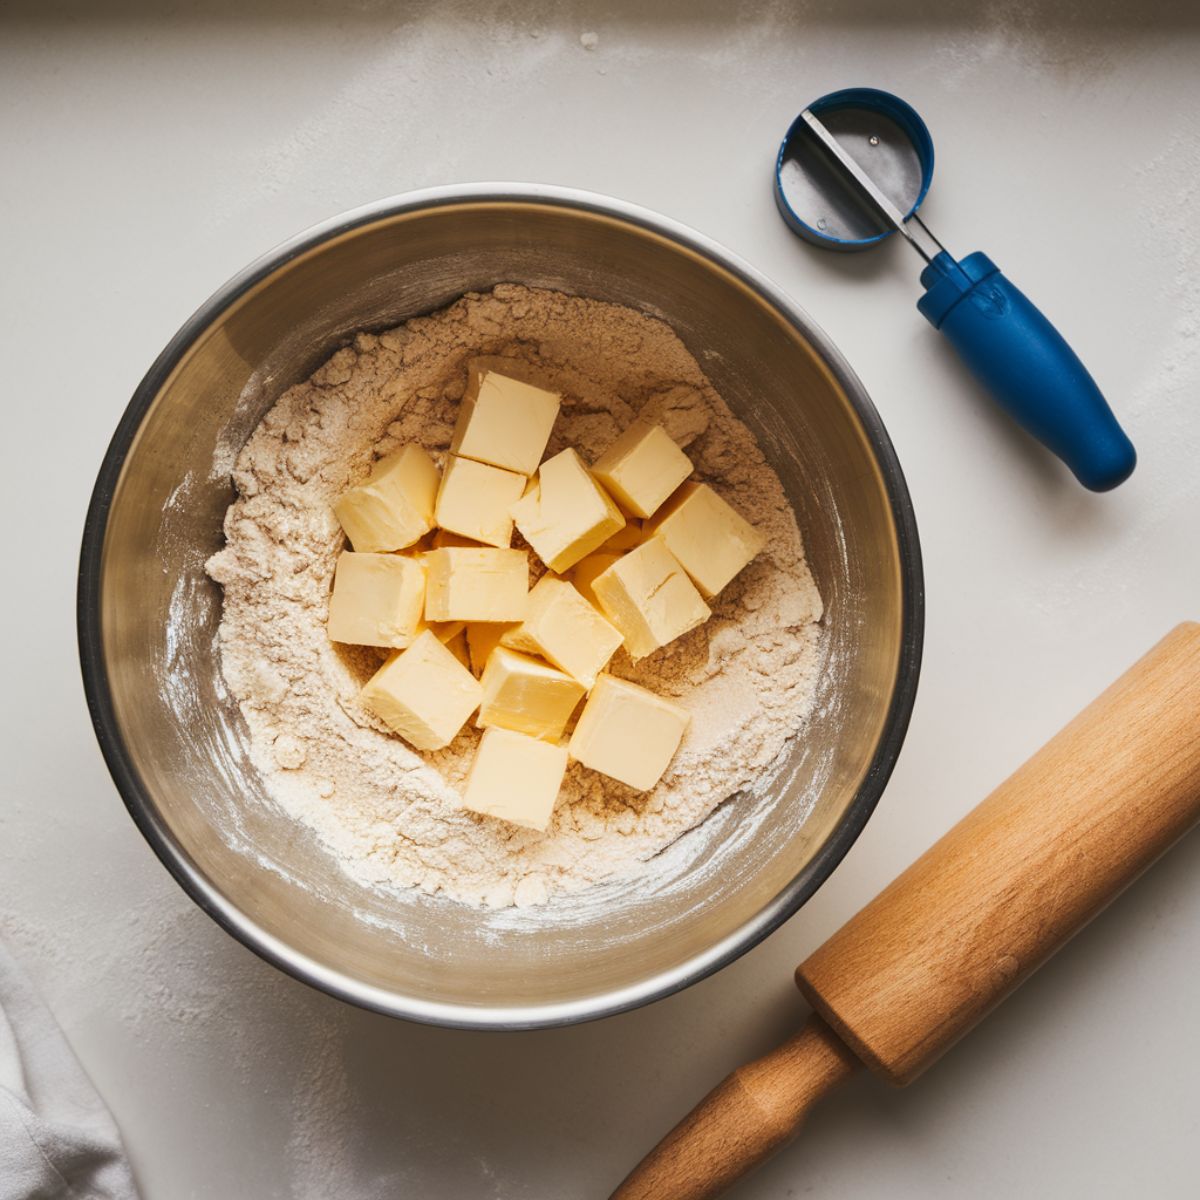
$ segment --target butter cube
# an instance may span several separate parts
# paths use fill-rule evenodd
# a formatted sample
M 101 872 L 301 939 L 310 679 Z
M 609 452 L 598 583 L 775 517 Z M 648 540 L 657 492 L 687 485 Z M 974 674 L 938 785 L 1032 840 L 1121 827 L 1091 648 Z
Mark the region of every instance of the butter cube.
M 690 719 L 687 710 L 642 687 L 603 673 L 591 693 L 572 734 L 569 747 L 571 757 L 588 767 L 641 791 L 648 791 L 658 783 L 677 750 Z
M 465 668 L 470 669 L 470 660 L 469 649 L 466 636 L 466 628 L 464 624 L 451 638 L 444 640 L 443 644 Z
M 625 511 L 642 518 L 650 517 L 693 471 L 692 463 L 662 427 L 639 419 L 634 421 L 593 465 L 593 473 L 613 496 Z
M 645 531 L 640 521 L 629 519 L 624 527 L 605 541 L 596 553 L 621 553 L 637 547 L 649 536 Z
M 425 593 L 425 571 L 418 560 L 393 554 L 363 553 L 344 551 L 337 561 L 327 623 L 328 634 L 332 641 L 361 645 L 398 648 L 407 646 L 420 633 Z
M 484 733 L 468 776 L 463 798 L 464 807 L 472 811 L 540 831 L 548 826 L 566 769 L 568 756 L 566 747 L 503 728 L 488 728 Z
M 567 581 L 545 574 L 529 593 L 526 619 L 514 633 L 518 646 L 528 644 L 539 654 L 589 688 L 595 683 L 596 677 L 622 643 L 622 634 Z
M 524 620 L 528 591 L 528 565 L 526 551 L 513 549 L 448 547 L 429 551 L 424 557 L 427 571 L 425 617 L 429 621 L 486 621 L 511 622 Z
M 509 547 L 513 524 L 510 508 L 523 494 L 527 482 L 525 476 L 451 454 L 445 467 L 436 500 L 435 521 L 442 529 L 494 547 Z
M 334 511 L 354 550 L 360 552 L 392 551 L 407 548 L 415 543 L 433 527 L 435 499 L 438 486 L 438 470 L 426 451 L 418 445 L 407 445 L 398 452 L 379 460 L 364 483 L 347 491 L 334 506 Z
M 599 610 L 603 608 L 593 588 L 594 580 L 623 556 L 620 552 L 612 552 L 602 549 L 591 554 L 581 560 L 570 572 L 570 577 L 576 588 L 587 601 Z
M 433 622 L 425 623 L 423 627 L 430 630 L 446 646 L 461 633 L 465 631 L 466 623 L 462 621 L 447 621 L 445 622 Z
M 519 627 L 518 625 L 492 622 L 473 622 L 465 626 L 471 664 L 471 668 L 477 677 L 482 675 L 490 656 L 506 633 Z
M 479 546 L 478 540 L 458 535 L 443 529 L 437 529 L 430 537 L 430 544 L 424 549 L 433 549 L 449 547 L 463 547 L 470 548 Z
M 428 751 L 443 748 L 453 740 L 481 701 L 482 691 L 480 684 L 431 631 L 426 630 L 407 648 L 391 656 L 361 690 L 361 702 L 418 750 Z
M 524 631 L 524 622 L 513 625 L 507 626 L 499 641 L 500 645 L 520 652 L 535 656 L 541 653 L 537 643 Z
M 450 448 L 450 453 L 528 476 L 537 471 L 560 406 L 559 395 L 488 369 L 472 368 Z
M 624 555 L 591 582 L 603 611 L 624 636 L 626 649 L 634 659 L 640 659 L 708 619 L 712 614 L 700 594 L 661 538 L 652 537 L 639 547 Z
M 706 598 L 714 597 L 763 549 L 766 537 L 746 521 L 707 484 L 688 483 L 682 487 L 649 525 L 650 532 L 662 538 Z
M 511 509 L 519 530 L 549 569 L 560 575 L 625 526 L 625 519 L 609 496 L 593 478 L 576 452 L 569 448 L 544 462 L 525 494 Z
M 489 657 L 481 682 L 483 694 L 477 724 L 481 726 L 497 726 L 557 742 L 561 737 L 571 713 L 586 691 L 582 684 L 563 672 L 535 658 L 500 646 Z

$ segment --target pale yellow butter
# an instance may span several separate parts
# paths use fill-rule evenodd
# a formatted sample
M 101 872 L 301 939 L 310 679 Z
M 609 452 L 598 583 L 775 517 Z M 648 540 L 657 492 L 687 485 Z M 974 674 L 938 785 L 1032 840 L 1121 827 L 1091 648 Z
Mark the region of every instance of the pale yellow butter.
M 567 766 L 568 755 L 566 747 L 503 728 L 488 728 L 484 732 L 464 790 L 463 804 L 468 810 L 543 832 L 549 824 Z
M 596 553 L 621 553 L 634 548 L 647 539 L 647 535 L 640 521 L 629 519 L 623 528 L 615 533 L 602 544 Z
M 433 549 L 449 547 L 463 547 L 470 548 L 479 546 L 479 542 L 475 539 L 462 536 L 444 529 L 437 529 L 431 536 L 429 546 L 425 549 Z
M 378 461 L 364 483 L 347 491 L 334 505 L 334 512 L 355 551 L 374 552 L 400 550 L 412 545 L 433 528 L 435 499 L 438 486 L 437 468 L 427 452 L 417 445 L 408 445 L 399 451 Z
M 469 648 L 466 636 L 466 628 L 464 624 L 450 639 L 442 641 L 444 645 L 465 668 L 470 669 L 470 659 Z
M 407 648 L 391 656 L 362 689 L 360 696 L 362 703 L 418 750 L 428 751 L 443 748 L 453 740 L 481 701 L 481 685 L 432 632 L 426 630 Z
M 546 573 L 529 593 L 526 620 L 504 642 L 514 641 L 518 647 L 528 646 L 589 689 L 595 682 L 596 677 L 622 643 L 624 636 L 570 583 Z
M 472 368 L 450 447 L 451 453 L 528 476 L 537 470 L 560 407 L 560 398 L 556 394 L 488 369 Z
M 570 739 L 570 756 L 585 766 L 642 791 L 648 791 L 658 783 L 678 748 L 690 719 L 687 710 L 642 687 L 603 673 L 590 694 Z
M 502 638 L 508 631 L 518 628 L 518 625 L 492 622 L 472 622 L 465 627 L 472 669 L 476 676 L 481 676 L 491 654 L 500 643 Z
M 544 462 L 525 494 L 511 509 L 519 530 L 548 568 L 560 575 L 625 526 L 625 519 L 613 501 L 591 475 L 576 452 L 569 448 Z
M 609 568 L 594 578 L 591 585 L 604 613 L 624 636 L 626 649 L 635 660 L 643 657 L 705 621 L 712 615 L 710 610 L 688 576 L 661 538 L 652 537 L 639 547 L 622 556 Z
M 447 547 L 430 551 L 424 555 L 427 575 L 426 588 L 425 619 L 429 621 L 485 621 L 512 622 L 524 620 L 528 591 L 528 565 L 526 551 L 516 549 Z
M 499 640 L 499 644 L 508 648 L 532 655 L 540 655 L 540 650 L 537 644 L 526 634 L 523 623 L 507 626 Z
M 509 547 L 511 540 L 513 522 L 510 511 L 513 505 L 523 494 L 527 481 L 523 475 L 451 454 L 444 469 L 436 501 L 435 520 L 440 529 L 495 547 Z M 435 535 L 434 546 L 440 547 Z
M 581 595 L 590 603 L 598 609 L 603 609 L 593 587 L 594 580 L 622 557 L 622 552 L 610 552 L 602 548 L 580 560 L 570 572 L 570 578 Z
M 716 595 L 763 549 L 767 538 L 743 518 L 707 484 L 687 483 L 648 525 L 648 531 L 662 538 L 704 596 L 710 598 Z
M 557 742 L 561 737 L 569 717 L 586 690 L 576 679 L 536 658 L 499 646 L 490 654 L 481 681 L 483 693 L 477 724 L 481 726 L 497 726 Z
M 650 517 L 691 474 L 693 467 L 689 459 L 662 427 L 639 419 L 634 421 L 596 462 L 591 470 L 625 511 L 641 518 Z
M 425 571 L 418 560 L 397 555 L 344 551 L 337 561 L 327 620 L 327 632 L 332 641 L 361 645 L 397 648 L 407 646 L 421 630 L 425 591 Z

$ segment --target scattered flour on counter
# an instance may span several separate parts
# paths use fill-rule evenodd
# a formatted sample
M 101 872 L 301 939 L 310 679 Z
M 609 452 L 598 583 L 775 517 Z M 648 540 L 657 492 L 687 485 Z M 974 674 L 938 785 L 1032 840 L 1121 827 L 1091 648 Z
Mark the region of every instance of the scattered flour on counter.
M 668 325 L 629 308 L 516 285 L 501 285 L 379 335 L 363 334 L 275 404 L 246 443 L 232 475 L 239 495 L 225 517 L 227 544 L 207 565 L 225 593 L 219 640 L 223 672 L 249 727 L 251 758 L 278 804 L 314 828 L 346 870 L 369 884 L 422 889 L 477 906 L 528 906 L 637 869 L 767 768 L 802 726 L 813 698 L 820 658 L 821 601 L 805 562 L 800 534 L 778 477 Z M 767 549 L 714 601 L 712 620 L 635 665 L 621 650 L 610 669 L 673 698 L 689 710 L 693 720 L 678 754 L 657 788 L 645 795 L 572 764 L 548 832 L 541 834 L 464 812 L 457 798 L 479 736 L 470 724 L 445 751 L 416 753 L 358 704 L 357 691 L 382 659 L 382 652 L 330 644 L 324 627 L 333 570 L 345 542 L 330 505 L 364 476 L 375 458 L 413 441 L 444 457 L 472 358 L 497 355 L 563 394 L 563 408 L 547 453 L 573 445 L 592 461 L 638 413 L 664 425 L 707 480 L 767 536 Z

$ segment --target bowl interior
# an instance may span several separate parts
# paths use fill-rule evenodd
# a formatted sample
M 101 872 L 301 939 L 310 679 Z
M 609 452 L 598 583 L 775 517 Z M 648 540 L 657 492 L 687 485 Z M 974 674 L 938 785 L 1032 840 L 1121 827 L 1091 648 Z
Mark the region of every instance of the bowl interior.
M 912 700 L 901 664 L 913 634 L 911 583 L 894 508 L 899 475 L 886 480 L 868 433 L 874 411 L 849 399 L 857 384 L 815 331 L 803 332 L 749 279 L 649 220 L 561 199 L 482 197 L 375 209 L 284 249 L 233 283 L 186 327 L 148 378 L 116 437 L 92 513 L 93 575 L 84 556 L 84 661 L 97 726 L 126 801 L 166 862 L 205 907 L 253 947 L 314 984 L 382 1010 L 446 1023 L 531 1025 L 573 1020 L 628 1006 L 699 977 L 763 935 L 813 891 L 858 833 L 886 776 Z M 368 889 L 348 877 L 307 831 L 273 805 L 246 754 L 242 719 L 222 683 L 214 644 L 221 598 L 202 566 L 222 542 L 222 518 L 232 495 L 228 472 L 245 437 L 281 392 L 307 375 L 357 328 L 382 329 L 504 280 L 518 281 L 626 304 L 665 317 L 704 366 L 717 389 L 754 431 L 793 503 L 826 609 L 825 671 L 813 719 L 769 777 L 660 857 L 650 874 L 535 910 L 482 913 L 450 902 Z

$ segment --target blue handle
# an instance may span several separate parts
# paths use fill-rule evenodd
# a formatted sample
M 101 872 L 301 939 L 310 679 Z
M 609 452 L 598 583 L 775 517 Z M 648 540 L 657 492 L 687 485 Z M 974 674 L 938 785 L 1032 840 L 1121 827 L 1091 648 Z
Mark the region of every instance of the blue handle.
M 926 290 L 917 307 L 952 343 L 967 366 L 1018 423 L 1065 462 L 1083 485 L 1096 492 L 1112 489 L 1131 475 L 1136 463 L 1136 452 L 1086 368 L 1048 319 L 999 270 L 987 256 L 976 251 L 959 262 L 943 251 L 926 267 L 920 279 Z

